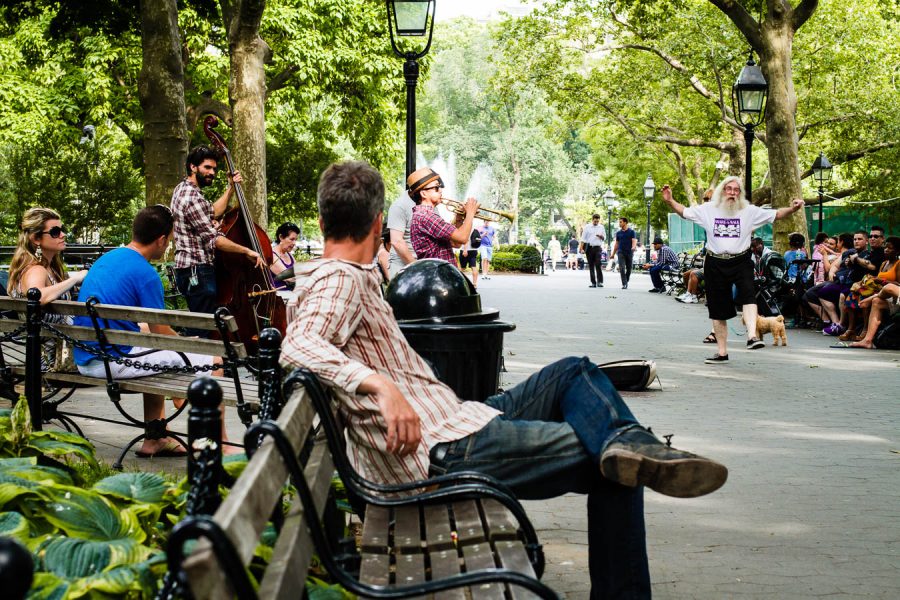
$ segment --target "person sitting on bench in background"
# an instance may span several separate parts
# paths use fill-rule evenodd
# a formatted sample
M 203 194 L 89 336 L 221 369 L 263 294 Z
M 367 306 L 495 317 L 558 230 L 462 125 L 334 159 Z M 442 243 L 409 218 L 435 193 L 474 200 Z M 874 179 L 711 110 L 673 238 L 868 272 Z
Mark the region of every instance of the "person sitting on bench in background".
M 728 469 L 717 462 L 667 446 L 641 426 L 602 370 L 585 357 L 569 357 L 549 365 L 511 389 L 480 402 L 463 401 L 435 377 L 426 362 L 409 346 L 380 290 L 381 277 L 371 262 L 380 240 L 385 188 L 379 173 L 365 162 L 333 163 L 321 176 L 317 195 L 320 223 L 325 239 L 324 258 L 305 264 L 297 286 L 297 317 L 288 326 L 281 359 L 286 366 L 312 370 L 334 393 L 349 434 L 348 453 L 363 476 L 385 484 L 423 479 L 434 474 L 474 470 L 496 477 L 523 499 L 551 498 L 570 492 L 587 494 L 589 559 L 593 597 L 649 598 L 651 593 L 644 526 L 643 485 L 673 497 L 697 497 L 714 491 L 725 483 Z
M 41 304 L 45 305 L 55 300 L 71 300 L 74 287 L 82 282 L 88 271 L 83 269 L 69 275 L 61 255 L 66 247 L 67 231 L 58 213 L 48 208 L 35 207 L 27 210 L 23 216 L 17 244 L 9 268 L 8 292 L 11 298 L 25 298 L 29 289 L 36 288 L 41 292 Z M 52 368 L 56 360 L 56 345 L 54 339 L 42 344 L 42 372 Z M 43 315 L 43 321 L 52 324 L 71 324 L 71 317 L 49 312 Z
M 103 304 L 138 307 L 164 311 L 164 292 L 161 279 L 149 261 L 162 259 L 171 240 L 174 223 L 171 211 L 165 205 L 155 205 L 141 209 L 133 221 L 132 241 L 126 246 L 112 250 L 98 259 L 86 276 L 80 290 L 78 301 L 84 302 L 93 297 Z M 210 365 L 217 361 L 211 356 L 162 350 L 153 351 L 149 348 L 114 346 L 120 354 L 142 354 L 134 361 L 165 366 L 185 366 L 185 356 L 191 366 Z M 139 457 L 184 455 L 186 452 L 176 440 L 167 437 L 158 440 L 144 439 L 141 449 L 137 451 Z M 76 347 L 74 354 L 78 370 L 84 375 L 100 378 L 106 378 L 105 362 L 85 350 Z M 146 422 L 164 418 L 164 396 L 144 393 L 144 418 Z M 109 365 L 113 379 L 126 379 L 152 375 L 153 371 L 110 361 Z M 142 329 L 138 324 L 130 321 L 104 321 L 104 328 L 137 332 Z M 177 335 L 168 325 L 149 324 L 149 331 L 156 334 Z M 76 317 L 73 324 L 84 327 L 93 327 L 90 317 Z M 224 454 L 242 452 L 232 446 L 223 446 Z M 88 346 L 98 347 L 98 342 L 87 342 Z M 227 441 L 223 422 L 223 441 Z

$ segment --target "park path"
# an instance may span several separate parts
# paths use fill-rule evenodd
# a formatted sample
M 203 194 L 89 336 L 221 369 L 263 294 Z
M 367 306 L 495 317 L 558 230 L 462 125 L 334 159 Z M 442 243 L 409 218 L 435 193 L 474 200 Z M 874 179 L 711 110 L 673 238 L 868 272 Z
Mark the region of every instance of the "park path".
M 606 273 L 606 288 L 589 289 L 587 272 L 557 272 L 545 276 L 497 275 L 479 283 L 484 306 L 500 308 L 502 319 L 517 323 L 517 330 L 506 337 L 504 386 L 511 386 L 550 361 L 569 355 L 586 355 L 599 362 L 625 358 L 656 359 L 662 384 L 647 392 L 624 394 L 637 417 L 659 434 L 674 433 L 673 445 L 718 458 L 730 468 L 730 479 L 720 491 L 703 498 L 679 501 L 648 491 L 645 496 L 648 544 L 654 596 L 658 599 L 792 598 L 897 598 L 900 584 L 900 417 L 897 391 L 900 380 L 900 352 L 829 349 L 832 339 L 810 331 L 788 331 L 790 346 L 749 351 L 742 348 L 747 338 L 732 335 L 731 364 L 716 366 L 702 364 L 714 348 L 699 342 L 710 329 L 704 306 L 679 304 L 669 297 L 646 293 L 650 286 L 646 275 L 634 274 L 629 290 L 620 290 L 617 274 Z M 548 555 L 545 580 L 568 599 L 588 598 L 585 498 L 571 494 L 554 500 L 526 502 Z M 135 433 L 93 421 L 83 425 L 104 459 L 112 463 L 118 447 Z M 142 460 L 129 457 L 125 467 L 183 472 L 184 462 L 176 459 Z M 80 391 L 77 400 L 82 411 L 111 410 L 102 390 Z M 228 412 L 231 439 L 240 439 L 242 429 L 233 411 Z
M 900 352 L 830 349 L 832 339 L 811 331 L 788 331 L 788 346 L 746 351 L 746 336 L 733 335 L 740 322 L 732 321 L 730 365 L 703 365 L 715 346 L 699 343 L 709 330 L 705 306 L 680 304 L 670 297 L 647 293 L 651 285 L 646 275 L 634 274 L 628 290 L 621 290 L 618 274 L 606 273 L 604 288 L 588 289 L 588 273 L 559 271 L 545 276 L 495 276 L 479 285 L 484 305 L 501 309 L 501 319 L 514 321 L 519 328 L 506 337 L 504 386 L 513 385 L 547 362 L 568 355 L 586 355 L 598 362 L 627 358 L 648 358 L 657 361 L 661 385 L 646 393 L 625 393 L 626 399 L 638 418 L 659 434 L 674 433 L 673 445 L 719 459 L 730 468 L 730 479 L 722 489 L 708 497 L 686 500 L 669 498 L 648 490 L 645 495 L 648 547 L 654 596 L 658 599 L 785 598 L 897 598 L 900 587 L 900 383 Z M 585 498 L 575 495 L 553 500 L 527 503 L 549 558 L 545 581 L 571 599 L 588 598 Z

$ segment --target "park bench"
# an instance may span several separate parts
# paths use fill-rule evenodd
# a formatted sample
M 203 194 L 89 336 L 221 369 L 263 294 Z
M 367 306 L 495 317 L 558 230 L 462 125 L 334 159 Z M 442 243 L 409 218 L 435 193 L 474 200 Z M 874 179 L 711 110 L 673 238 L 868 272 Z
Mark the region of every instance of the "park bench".
M 166 550 L 171 578 L 159 597 L 173 597 L 172 589 L 186 585 L 197 600 L 208 598 L 281 598 L 301 596 L 313 553 L 337 583 L 362 598 L 556 598 L 555 593 L 538 580 L 544 565 L 542 549 L 520 503 L 501 483 L 479 473 L 448 475 L 398 486 L 385 486 L 366 481 L 349 465 L 341 429 L 330 397 L 311 372 L 295 370 L 282 385 L 272 385 L 270 376 L 279 373 L 276 351 L 260 364 L 268 383 L 261 387 L 261 399 L 270 416 L 249 428 L 244 439 L 250 460 L 228 495 L 212 515 L 197 514 L 176 525 Z M 246 569 L 270 520 L 279 533 L 267 568 L 255 590 Z M 346 488 L 351 504 L 363 521 L 362 535 L 345 537 L 345 516 L 336 506 L 331 484 L 335 469 Z M 198 423 L 194 409 L 216 414 L 217 384 L 201 378 L 192 384 L 187 396 L 192 405 L 190 424 Z M 297 491 L 286 516 L 281 516 L 283 494 L 289 482 Z M 197 442 L 198 437 L 189 431 L 192 448 L 216 448 L 216 442 Z M 201 497 L 216 493 L 214 488 L 196 493 Z M 188 541 L 200 539 L 188 555 Z M 208 435 L 216 436 L 216 428 L 207 426 Z M 262 334 L 279 338 L 272 329 Z
M 0 297 L 0 377 L 4 396 L 18 398 L 16 386 L 24 384 L 35 428 L 55 420 L 68 430 L 83 434 L 73 417 L 97 420 L 143 429 L 122 451 L 114 466 L 119 469 L 128 450 L 143 439 L 159 439 L 168 435 L 178 438 L 185 434 L 168 430 L 167 425 L 184 410 L 184 405 L 164 419 L 147 422 L 131 414 L 121 395 L 143 393 L 181 397 L 188 385 L 198 374 L 211 372 L 211 366 L 160 367 L 139 356 L 122 355 L 112 348 L 112 344 L 223 357 L 223 366 L 231 375 L 215 378 L 223 390 L 225 404 L 236 407 L 243 423 L 248 426 L 257 407 L 257 383 L 241 377 L 254 369 L 243 344 L 237 340 L 235 320 L 223 308 L 215 315 L 169 310 L 158 310 L 57 300 L 41 307 L 39 290 L 31 289 L 27 300 Z M 41 372 L 41 341 L 60 340 L 71 346 L 78 345 L 85 349 L 84 342 L 98 342 L 99 348 L 93 349 L 98 357 L 108 363 L 131 361 L 140 368 L 146 368 L 147 376 L 114 380 L 109 376 L 102 378 L 83 375 L 72 365 L 57 365 Z M 63 404 L 77 388 L 104 387 L 112 403 L 122 418 L 117 419 L 65 409 Z M 215 340 L 105 329 L 106 320 L 123 320 L 218 332 L 221 339 Z M 41 318 L 44 313 L 92 318 L 93 327 L 44 323 Z

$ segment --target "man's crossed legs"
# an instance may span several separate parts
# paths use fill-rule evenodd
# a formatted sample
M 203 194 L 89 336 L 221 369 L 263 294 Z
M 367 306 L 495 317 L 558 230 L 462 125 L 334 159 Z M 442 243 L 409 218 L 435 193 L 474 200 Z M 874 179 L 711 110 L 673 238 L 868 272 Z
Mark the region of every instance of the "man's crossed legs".
M 593 597 L 651 597 L 645 538 L 642 486 L 646 485 L 661 493 L 679 497 L 692 497 L 710 493 L 722 485 L 727 477 L 727 469 L 719 463 L 665 446 L 639 424 L 604 373 L 586 358 L 570 357 L 549 365 L 510 390 L 489 398 L 484 402 L 504 412 L 478 432 L 454 442 L 437 444 L 431 451 L 432 469 L 435 473 L 474 470 L 492 475 L 507 484 L 521 499 L 545 499 L 571 492 L 587 494 L 589 561 Z

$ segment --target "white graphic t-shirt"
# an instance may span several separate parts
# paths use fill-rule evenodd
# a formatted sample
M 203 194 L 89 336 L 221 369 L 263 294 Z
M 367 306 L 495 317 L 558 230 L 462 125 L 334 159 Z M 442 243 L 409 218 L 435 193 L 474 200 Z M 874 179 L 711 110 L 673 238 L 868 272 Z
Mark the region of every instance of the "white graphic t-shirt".
M 683 211 L 684 218 L 701 226 L 707 231 L 707 249 L 712 252 L 721 254 L 726 253 L 733 254 L 743 252 L 749 248 L 751 236 L 754 229 L 762 225 L 774 222 L 777 210 L 771 209 L 765 209 L 751 205 L 735 214 L 725 214 L 717 209 L 710 203 L 688 207 Z

